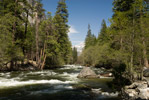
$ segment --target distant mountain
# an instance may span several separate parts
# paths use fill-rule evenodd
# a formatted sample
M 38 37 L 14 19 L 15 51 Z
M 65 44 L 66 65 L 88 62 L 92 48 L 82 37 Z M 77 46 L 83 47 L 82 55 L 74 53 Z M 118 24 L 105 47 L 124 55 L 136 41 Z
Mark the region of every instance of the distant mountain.
M 72 46 L 75 47 L 76 47 L 78 52 L 78 55 L 80 55 L 85 45 L 84 42 L 80 42 L 82 43 Z

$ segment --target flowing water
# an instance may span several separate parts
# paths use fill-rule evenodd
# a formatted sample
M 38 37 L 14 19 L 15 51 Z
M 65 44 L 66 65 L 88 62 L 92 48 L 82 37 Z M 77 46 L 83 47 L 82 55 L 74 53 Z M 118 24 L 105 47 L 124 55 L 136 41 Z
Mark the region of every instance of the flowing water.
M 35 71 L 28 71 L 8 72 L 4 73 L 0 72 L 0 100 L 119 100 L 117 96 L 118 94 L 119 93 L 115 93 L 107 86 L 107 82 L 113 81 L 112 80 L 112 78 L 89 79 L 78 79 L 77 76 L 82 68 L 82 66 L 68 65 L 63 68 L 51 70 Z M 80 88 L 76 88 L 83 85 L 91 88 L 91 90 Z M 96 69 L 97 73 L 103 72 L 102 71 L 102 70 Z

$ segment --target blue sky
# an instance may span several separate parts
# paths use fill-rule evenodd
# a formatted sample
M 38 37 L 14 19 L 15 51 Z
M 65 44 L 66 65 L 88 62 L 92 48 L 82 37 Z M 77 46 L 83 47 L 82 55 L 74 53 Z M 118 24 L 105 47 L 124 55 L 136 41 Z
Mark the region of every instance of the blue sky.
M 82 43 L 85 39 L 87 32 L 87 28 L 89 23 L 91 26 L 92 33 L 98 36 L 99 30 L 100 32 L 101 24 L 102 20 L 105 19 L 107 23 L 107 25 L 110 25 L 110 22 L 107 20 L 112 17 L 112 4 L 113 0 L 66 0 L 66 3 L 68 7 L 69 15 L 69 21 L 68 23 L 71 27 L 69 35 L 69 37 L 72 43 L 72 45 L 76 45 Z M 52 15 L 54 15 L 56 11 L 57 6 L 57 2 L 60 0 L 42 0 L 43 6 L 46 11 L 48 11 L 52 12 Z

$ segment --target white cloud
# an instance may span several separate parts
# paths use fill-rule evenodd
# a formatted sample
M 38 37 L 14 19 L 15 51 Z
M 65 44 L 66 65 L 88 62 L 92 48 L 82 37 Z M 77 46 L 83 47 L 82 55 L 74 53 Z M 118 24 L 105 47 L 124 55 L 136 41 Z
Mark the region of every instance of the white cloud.
M 69 33 L 68 32 L 69 35 L 75 33 L 80 33 L 71 25 L 70 24 Z

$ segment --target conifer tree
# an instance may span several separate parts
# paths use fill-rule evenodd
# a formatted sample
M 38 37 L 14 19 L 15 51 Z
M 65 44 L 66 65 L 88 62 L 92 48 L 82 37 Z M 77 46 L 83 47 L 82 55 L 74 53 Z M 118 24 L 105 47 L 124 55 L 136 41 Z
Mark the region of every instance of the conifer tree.
M 88 26 L 88 30 L 87 35 L 85 41 L 85 49 L 87 49 L 87 48 L 96 44 L 96 36 L 95 38 L 94 34 L 91 33 L 90 23 Z
M 77 61 L 78 56 L 77 49 L 75 46 L 72 51 L 73 62 L 71 63 L 75 64 Z
M 101 26 L 101 30 L 98 36 L 98 40 L 99 44 L 100 44 L 104 43 L 108 41 L 107 28 L 107 26 L 105 20 L 103 20 Z
M 60 49 L 59 47 L 60 51 L 60 55 L 61 55 L 60 57 L 63 61 L 65 64 L 69 63 L 71 51 L 71 44 L 68 37 L 68 34 L 67 34 L 69 30 L 69 26 L 67 25 L 68 19 L 68 12 L 67 7 L 65 1 L 66 0 L 60 0 L 58 3 L 57 10 L 54 18 L 54 22 L 57 30 L 58 36 L 59 34 L 58 41 L 59 45 L 60 43 Z

